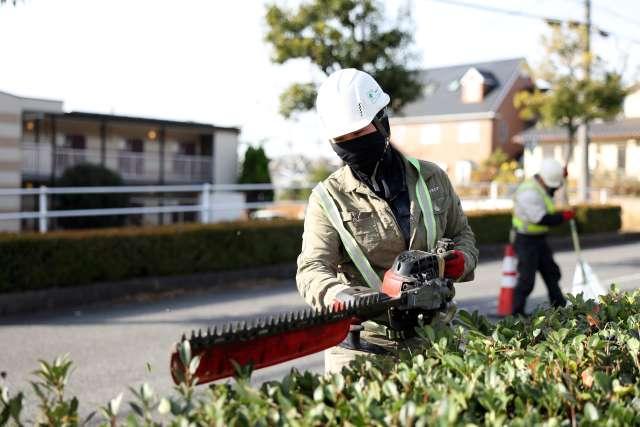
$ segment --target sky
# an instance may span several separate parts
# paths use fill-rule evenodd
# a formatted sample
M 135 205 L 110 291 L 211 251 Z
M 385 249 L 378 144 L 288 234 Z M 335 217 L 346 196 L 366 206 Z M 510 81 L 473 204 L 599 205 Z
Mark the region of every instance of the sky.
M 278 115 L 278 96 L 291 82 L 304 81 L 318 74 L 314 66 L 300 60 L 281 65 L 270 63 L 270 48 L 263 40 L 266 29 L 264 15 L 267 2 L 293 6 L 305 0 L 249 0 L 237 1 L 199 0 L 18 0 L 18 5 L 0 5 L 0 90 L 22 96 L 63 100 L 65 110 L 110 113 L 176 120 L 189 120 L 242 128 L 240 139 L 245 145 L 263 142 L 268 154 L 273 157 L 294 153 L 316 156 L 333 155 L 322 134 L 316 114 L 310 112 L 288 121 Z M 419 66 L 430 67 L 517 57 L 524 57 L 534 67 L 543 57 L 540 39 L 547 29 L 544 21 L 488 12 L 452 4 L 453 1 L 564 19 L 583 19 L 583 0 L 392 0 L 383 2 L 389 14 L 393 15 L 399 5 L 409 4 L 415 28 L 415 48 L 420 53 Z M 624 69 L 627 82 L 640 80 L 640 0 L 592 0 L 592 17 L 595 25 L 614 34 L 606 38 L 594 37 L 594 50 L 616 69 Z

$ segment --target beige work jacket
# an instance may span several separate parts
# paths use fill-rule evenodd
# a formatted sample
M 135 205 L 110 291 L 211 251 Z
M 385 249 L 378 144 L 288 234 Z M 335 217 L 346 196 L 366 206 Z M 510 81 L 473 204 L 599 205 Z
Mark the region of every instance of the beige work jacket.
M 397 255 L 407 249 L 427 250 L 426 230 L 415 191 L 418 174 L 415 168 L 405 160 L 406 179 L 410 197 L 410 241 L 407 245 L 391 209 L 386 201 L 376 195 L 368 186 L 357 179 L 348 166 L 341 167 L 323 182 L 335 202 L 346 228 L 353 236 L 374 269 L 381 278 L 386 270 L 391 267 Z M 313 193 L 309 199 L 305 217 L 302 250 L 297 260 L 297 272 L 296 279 L 298 290 L 307 303 L 317 308 L 331 305 L 337 293 L 350 286 L 367 286 L 344 249 L 338 232 L 333 228 L 322 207 L 319 197 Z M 455 241 L 455 248 L 463 252 L 465 259 L 465 272 L 459 281 L 473 280 L 473 272 L 477 263 L 478 254 L 474 235 L 462 210 L 459 198 L 453 189 L 446 173 L 433 163 L 420 160 L 422 174 L 430 194 L 436 221 L 436 239 L 447 237 Z

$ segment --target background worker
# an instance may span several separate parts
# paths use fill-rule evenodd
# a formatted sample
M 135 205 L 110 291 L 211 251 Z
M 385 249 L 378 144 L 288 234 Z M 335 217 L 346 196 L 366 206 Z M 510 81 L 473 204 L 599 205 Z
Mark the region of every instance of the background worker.
M 302 250 L 298 258 L 297 286 L 304 299 L 316 308 L 333 306 L 336 301 L 353 300 L 364 287 L 371 294 L 371 275 L 364 275 L 354 263 L 353 251 L 347 251 L 339 229 L 344 230 L 354 240 L 377 280 L 391 267 L 396 256 L 406 249 L 432 250 L 436 241 L 443 237 L 451 238 L 456 246 L 446 257 L 445 276 L 458 281 L 472 280 L 478 255 L 473 234 L 446 173 L 433 163 L 407 159 L 390 144 L 390 128 L 386 110 L 390 98 L 369 74 L 355 69 L 344 69 L 331 74 L 319 89 L 316 105 L 321 121 L 332 148 L 346 165 L 335 172 L 315 188 L 310 197 L 305 217 Z M 325 352 L 325 371 L 336 371 L 362 352 L 336 347 Z M 395 345 L 379 331 L 370 333 L 364 331 L 361 338 L 382 346 Z M 416 194 L 421 183 L 427 187 L 430 208 L 423 212 Z
M 548 290 L 550 303 L 554 307 L 564 307 L 566 302 L 559 285 L 561 274 L 559 267 L 554 261 L 552 251 L 548 244 L 546 236 L 550 228 L 565 223 L 576 216 L 573 210 L 556 211 L 553 200 L 554 193 L 563 185 L 565 174 L 564 169 L 559 162 L 553 159 L 543 159 L 539 172 L 533 178 L 526 180 L 518 187 L 514 198 L 513 227 L 516 233 L 514 245 L 518 260 L 517 270 L 518 277 L 514 293 L 514 301 L 513 314 L 525 315 L 526 300 L 534 288 L 536 270 L 540 272 Z

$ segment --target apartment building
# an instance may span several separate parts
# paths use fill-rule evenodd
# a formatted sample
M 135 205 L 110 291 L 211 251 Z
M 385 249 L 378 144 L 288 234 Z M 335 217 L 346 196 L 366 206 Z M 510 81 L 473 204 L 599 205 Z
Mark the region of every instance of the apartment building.
M 515 143 L 513 137 L 531 124 L 521 120 L 513 103 L 513 97 L 518 91 L 532 88 L 532 83 L 526 71 L 524 58 L 510 59 L 450 66 L 423 70 L 420 75 L 423 86 L 423 94 L 418 100 L 408 104 L 390 120 L 394 144 L 405 153 L 418 158 L 434 162 L 447 172 L 455 183 L 465 184 L 469 182 L 472 171 L 496 149 L 501 148 L 512 157 L 517 158 L 522 154 L 522 145 Z
M 44 185 L 53 186 L 67 168 L 82 163 L 100 164 L 119 173 L 127 185 L 176 184 L 195 184 L 208 182 L 215 184 L 235 183 L 237 176 L 237 150 L 239 129 L 234 127 L 220 127 L 212 124 L 82 112 L 63 112 L 63 101 L 26 98 L 0 92 L 0 187 L 14 188 Z M 31 201 L 3 195 L 0 199 L 0 211 L 32 210 Z M 0 229 L 16 230 L 20 228 L 19 222 L 2 221 Z M 147 199 L 135 201 L 138 205 L 155 204 L 157 200 Z M 167 199 L 162 203 L 177 204 L 184 201 Z

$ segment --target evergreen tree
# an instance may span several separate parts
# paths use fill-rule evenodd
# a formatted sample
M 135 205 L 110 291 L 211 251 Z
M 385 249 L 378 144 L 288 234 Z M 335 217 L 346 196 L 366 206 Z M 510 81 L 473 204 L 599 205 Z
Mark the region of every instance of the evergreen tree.
M 240 176 L 238 182 L 246 184 L 266 184 L 271 183 L 271 178 L 269 170 L 269 160 L 262 146 L 256 147 L 249 146 L 245 152 L 244 159 L 242 163 Z M 273 190 L 253 190 L 246 192 L 246 198 L 247 202 L 252 202 L 273 201 Z
M 266 20 L 268 30 L 265 39 L 273 48 L 272 62 L 282 65 L 290 60 L 307 59 L 326 75 L 343 68 L 356 68 L 370 73 L 391 97 L 391 109 L 397 110 L 407 103 L 420 97 L 422 86 L 418 79 L 418 72 L 409 66 L 418 57 L 411 49 L 413 38 L 412 22 L 408 11 L 400 11 L 396 22 L 392 23 L 385 19 L 384 3 L 374 0 L 309 0 L 292 10 L 272 4 L 267 7 Z M 317 82 L 310 80 L 293 84 L 280 95 L 280 113 L 288 118 L 295 112 L 305 111 L 313 108 L 316 96 Z

